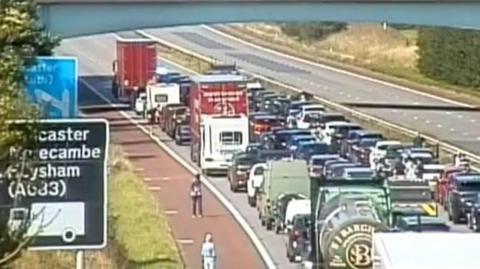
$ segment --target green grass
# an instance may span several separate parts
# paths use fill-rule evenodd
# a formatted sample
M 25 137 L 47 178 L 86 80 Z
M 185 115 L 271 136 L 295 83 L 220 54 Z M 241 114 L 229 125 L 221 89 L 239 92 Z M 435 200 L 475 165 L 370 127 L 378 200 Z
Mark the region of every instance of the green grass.
M 168 223 L 165 217 L 158 212 L 158 208 L 153 196 L 148 190 L 142 180 L 133 171 L 132 167 L 124 158 L 113 160 L 112 171 L 112 179 L 110 182 L 110 209 L 114 238 L 129 268 L 140 268 L 144 269 L 151 268 L 162 268 L 169 269 L 184 268 L 180 254 Z

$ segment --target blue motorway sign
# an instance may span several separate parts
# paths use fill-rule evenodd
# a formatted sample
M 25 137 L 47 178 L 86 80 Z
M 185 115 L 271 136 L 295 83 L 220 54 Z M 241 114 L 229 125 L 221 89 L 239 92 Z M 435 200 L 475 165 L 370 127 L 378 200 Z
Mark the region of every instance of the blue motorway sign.
M 26 85 L 28 96 L 35 104 L 39 105 L 43 113 L 43 118 L 73 118 L 77 117 L 78 101 L 78 74 L 77 59 L 73 57 L 37 57 L 37 63 L 26 72 Z

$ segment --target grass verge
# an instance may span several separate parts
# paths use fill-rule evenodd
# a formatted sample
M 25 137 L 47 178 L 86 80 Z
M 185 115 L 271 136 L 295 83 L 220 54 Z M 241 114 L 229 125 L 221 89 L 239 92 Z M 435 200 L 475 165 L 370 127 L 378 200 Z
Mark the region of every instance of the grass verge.
M 114 240 L 118 246 L 118 250 L 121 254 L 122 260 L 117 262 L 128 268 L 137 269 L 151 269 L 155 268 L 174 269 L 185 268 L 182 259 L 167 220 L 159 211 L 158 205 L 142 180 L 135 174 L 132 166 L 117 147 L 111 155 L 110 206 L 110 214 L 112 225 L 112 229 Z
M 196 72 L 203 73 L 210 67 L 210 63 L 205 62 L 205 61 L 193 56 L 168 47 L 162 44 L 159 44 L 160 50 L 164 52 L 162 56 L 180 65 Z M 412 142 L 413 137 L 405 134 L 397 130 L 380 124 L 376 121 L 372 120 L 367 120 L 359 118 L 345 111 L 341 111 L 348 118 L 358 123 L 365 128 L 380 132 L 389 138 L 406 142 Z M 297 94 L 289 89 L 267 81 L 261 80 L 263 85 L 268 88 L 274 90 L 288 94 Z M 451 156 L 451 152 L 440 149 L 439 156 L 441 163 L 451 163 L 452 158 Z M 334 108 L 327 105 L 326 106 L 333 110 L 337 110 Z M 473 162 L 472 165 L 478 166 L 479 164 Z M 427 145 L 430 147 L 435 147 L 435 145 Z
M 439 81 L 433 80 L 422 75 L 416 69 L 399 67 L 388 64 L 382 64 L 378 63 L 368 64 L 352 61 L 347 57 L 342 57 L 338 55 L 332 54 L 327 51 L 314 51 L 308 50 L 309 45 L 287 37 L 277 37 L 272 43 L 272 37 L 262 34 L 261 31 L 253 31 L 246 27 L 236 26 L 215 26 L 216 29 L 251 43 L 291 55 L 314 62 L 378 79 L 432 94 L 474 105 L 480 105 L 480 91 L 477 89 L 465 88 L 452 85 Z

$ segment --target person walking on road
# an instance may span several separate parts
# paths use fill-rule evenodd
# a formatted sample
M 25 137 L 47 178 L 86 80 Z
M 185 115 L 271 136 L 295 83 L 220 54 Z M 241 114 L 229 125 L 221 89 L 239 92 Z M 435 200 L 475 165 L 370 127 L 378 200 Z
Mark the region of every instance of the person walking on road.
M 204 241 L 202 245 L 201 253 L 203 266 L 203 269 L 213 269 L 215 268 L 216 256 L 215 246 L 213 242 L 213 239 L 211 233 L 206 233 Z
M 193 208 L 192 216 L 193 218 L 197 217 L 197 216 L 201 218 L 203 214 L 202 201 L 202 185 L 200 179 L 200 174 L 196 174 L 195 177 L 192 182 L 190 188 L 190 195 L 192 199 L 192 204 Z

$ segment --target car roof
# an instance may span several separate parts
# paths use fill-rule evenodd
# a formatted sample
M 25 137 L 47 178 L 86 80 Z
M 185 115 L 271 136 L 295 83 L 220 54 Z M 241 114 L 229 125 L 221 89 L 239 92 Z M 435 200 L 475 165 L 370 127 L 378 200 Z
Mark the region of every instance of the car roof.
M 311 138 L 315 139 L 316 138 L 312 135 L 309 135 L 301 134 L 299 135 L 294 135 L 290 138 L 293 140 L 298 139 L 302 139 Z
M 422 152 L 417 152 L 409 154 L 410 157 L 415 158 L 421 158 L 423 157 L 428 158 L 432 157 L 432 153 Z
M 480 173 L 470 173 L 466 172 L 468 173 L 460 173 L 453 176 L 454 179 L 458 181 L 479 181 L 480 183 Z
M 334 121 L 326 123 L 327 128 L 328 127 L 337 126 L 360 126 L 359 124 L 345 121 Z
M 401 145 L 402 143 L 400 141 L 396 140 L 380 140 L 377 142 L 377 146 L 384 145 Z
M 383 135 L 379 132 L 368 130 L 362 129 L 360 130 L 353 130 L 350 132 L 355 133 L 356 133 L 360 135 L 372 135 L 370 134 L 379 135 Z
M 312 155 L 311 158 L 313 160 L 322 160 L 334 158 L 340 158 L 340 155 L 336 154 L 315 154 L 317 155 Z
M 368 167 L 348 167 L 350 168 L 345 168 L 345 172 L 372 172 L 372 173 L 375 171 Z
M 204 75 L 196 76 L 192 77 L 192 81 L 196 82 L 197 83 L 211 83 L 232 82 L 245 82 L 245 77 L 240 75 L 224 74 L 213 74 L 211 75 Z
M 447 167 L 443 164 L 424 164 L 423 167 L 423 169 L 442 169 L 442 170 L 446 168 Z

